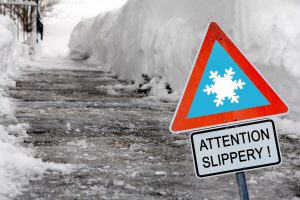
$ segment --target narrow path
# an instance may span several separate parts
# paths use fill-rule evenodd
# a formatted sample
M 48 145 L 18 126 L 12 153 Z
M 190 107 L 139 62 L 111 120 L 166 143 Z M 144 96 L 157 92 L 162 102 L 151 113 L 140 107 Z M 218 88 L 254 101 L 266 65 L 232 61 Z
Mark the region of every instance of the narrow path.
M 41 60 L 33 63 L 41 68 L 26 69 L 22 78 L 17 81 L 17 89 L 9 91 L 11 96 L 16 99 L 18 121 L 30 124 L 29 137 L 24 144 L 33 144 L 37 152 L 37 156 L 48 162 L 63 163 L 70 163 L 78 167 L 71 174 L 60 174 L 48 171 L 41 180 L 32 180 L 24 193 L 15 199 L 142 199 L 239 199 L 234 175 L 222 176 L 204 179 L 195 178 L 188 135 L 171 135 L 167 129 L 175 108 L 175 103 L 157 101 L 137 92 L 125 82 L 118 80 L 116 76 L 104 71 L 100 68 L 66 60 Z M 253 199 L 292 199 L 300 196 L 299 175 L 300 138 L 292 139 L 285 135 L 280 141 L 284 159 L 284 163 L 279 167 L 247 172 L 250 193 Z

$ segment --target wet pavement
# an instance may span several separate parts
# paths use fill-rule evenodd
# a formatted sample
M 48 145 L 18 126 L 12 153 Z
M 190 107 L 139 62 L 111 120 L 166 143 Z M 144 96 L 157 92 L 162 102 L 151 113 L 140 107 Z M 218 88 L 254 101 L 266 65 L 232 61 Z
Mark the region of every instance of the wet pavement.
M 29 137 L 24 142 L 25 146 L 33 145 L 36 152 L 36 157 L 42 158 L 45 162 L 68 163 L 75 165 L 74 171 L 68 174 L 49 171 L 40 179 L 30 181 L 24 192 L 14 199 L 139 199 L 238 199 L 238 192 L 234 174 L 203 179 L 199 179 L 195 176 L 189 140 L 189 136 L 185 134 L 173 135 L 169 132 L 168 127 L 176 106 L 175 102 L 162 102 L 139 92 L 126 82 L 118 80 L 116 76 L 98 67 L 68 60 L 52 60 L 48 59 L 36 61 L 31 65 L 41 67 L 35 67 L 24 69 L 23 77 L 18 80 L 16 89 L 10 91 L 10 96 L 15 99 L 17 106 L 16 116 L 20 122 L 28 123 L 31 127 L 28 131 Z M 299 138 L 279 131 L 283 163 L 278 167 L 250 171 L 246 173 L 250 196 L 253 199 L 300 199 L 300 143 Z

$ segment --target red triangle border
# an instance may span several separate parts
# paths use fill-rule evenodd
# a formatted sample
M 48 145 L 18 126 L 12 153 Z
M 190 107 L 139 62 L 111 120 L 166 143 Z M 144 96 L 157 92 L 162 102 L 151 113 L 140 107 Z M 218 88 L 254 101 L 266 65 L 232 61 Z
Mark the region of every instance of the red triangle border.
M 247 59 L 218 25 L 216 22 L 212 22 L 209 26 L 208 30 L 196 60 L 189 79 L 175 113 L 169 130 L 174 133 L 183 132 L 210 127 L 216 125 L 248 120 L 286 113 L 288 112 L 288 107 L 272 88 L 264 79 L 251 63 Z M 218 41 L 225 50 L 232 58 L 258 89 L 271 104 L 268 105 L 227 112 L 192 118 L 188 119 L 187 116 L 199 85 L 215 41 Z

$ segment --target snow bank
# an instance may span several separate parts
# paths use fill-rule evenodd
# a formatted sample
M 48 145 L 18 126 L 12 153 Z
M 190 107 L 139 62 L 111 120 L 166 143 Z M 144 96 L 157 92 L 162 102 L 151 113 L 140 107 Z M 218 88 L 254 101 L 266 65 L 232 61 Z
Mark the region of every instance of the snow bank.
M 28 183 L 30 179 L 39 177 L 44 172 L 48 169 L 63 170 L 67 170 L 67 167 L 42 162 L 42 160 L 34 158 L 34 153 L 29 149 L 22 146 L 24 138 L 27 136 L 26 131 L 29 127 L 25 124 L 19 124 L 13 125 L 6 121 L 16 121 L 14 117 L 14 109 L 15 107 L 13 103 L 9 98 L 6 93 L 7 88 L 16 86 L 14 79 L 20 75 L 20 68 L 25 67 L 28 59 L 28 52 L 27 47 L 15 42 L 16 34 L 16 28 L 13 21 L 6 17 L 0 15 L 0 64 L 0 122 L 1 120 L 0 129 L 0 199 L 10 199 L 16 195 L 21 191 L 24 184 Z
M 17 125 L 10 125 L 6 126 L 0 125 L 0 199 L 9 199 L 15 196 L 21 192 L 24 185 L 29 183 L 29 180 L 40 178 L 43 173 L 48 169 L 61 171 L 67 173 L 71 170 L 71 166 L 64 165 L 60 165 L 49 163 L 45 163 L 40 159 L 33 158 L 34 152 L 27 148 L 21 146 L 23 140 L 27 137 L 25 130 L 29 128 L 27 124 L 19 124 Z
M 150 78 L 155 77 L 164 77 L 175 91 L 181 91 L 188 75 L 205 30 L 207 26 L 207 22 L 211 20 L 217 20 L 227 25 L 225 30 L 230 31 L 231 26 L 230 24 L 234 17 L 233 13 L 234 4 L 224 0 L 201 1 L 197 0 L 190 0 L 189 3 L 179 0 L 154 0 L 150 1 L 144 0 L 133 0 L 127 2 L 121 9 L 101 14 L 96 17 L 81 21 L 75 28 L 71 36 L 69 45 L 71 58 L 78 59 L 89 57 L 89 60 L 108 67 L 123 79 L 139 82 L 142 74 L 147 74 Z M 211 4 L 215 4 L 213 13 L 208 12 Z
M 12 80 L 19 76 L 19 68 L 23 66 L 26 61 L 28 57 L 26 53 L 27 51 L 26 47 L 20 44 L 17 44 L 15 40 L 16 36 L 16 29 L 13 21 L 9 20 L 9 18 L 0 15 L 0 35 L 1 33 L 0 42 L 0 59 L 1 57 L 0 66 L 0 115 L 13 115 L 13 105 L 6 96 L 4 89 L 8 87 L 14 87 L 16 82 Z
M 181 93 L 208 25 L 210 21 L 217 21 L 255 65 L 271 84 L 287 102 L 291 108 L 290 117 L 298 120 L 300 115 L 300 106 L 298 99 L 300 95 L 299 85 L 300 71 L 300 61 L 298 57 L 300 50 L 300 26 L 299 15 L 300 3 L 295 0 L 288 0 L 283 2 L 279 0 L 253 1 L 237 1 L 215 0 L 211 1 L 197 0 L 182 1 L 178 0 L 129 0 L 121 9 L 100 14 L 96 17 L 81 21 L 73 30 L 69 44 L 71 59 L 83 59 L 88 58 L 88 62 L 93 62 L 105 66 L 123 79 L 140 83 L 144 81 L 145 74 L 151 79 L 155 78 L 166 81 L 165 85 L 169 85 L 173 92 Z M 150 87 L 155 88 L 157 81 L 153 81 Z M 156 88 L 162 87 L 160 81 Z
M 257 0 L 253 1 L 245 1 L 239 4 L 238 14 L 240 19 L 236 26 L 240 29 L 239 47 L 240 45 L 247 56 L 258 68 L 275 89 L 286 101 L 290 107 L 290 117 L 297 121 L 300 121 L 300 105 L 299 101 L 300 93 L 300 42 L 300 23 L 299 19 L 300 15 L 299 11 L 300 7 L 300 2 L 295 0 L 279 1 L 281 0 L 272 0 L 262 1 Z

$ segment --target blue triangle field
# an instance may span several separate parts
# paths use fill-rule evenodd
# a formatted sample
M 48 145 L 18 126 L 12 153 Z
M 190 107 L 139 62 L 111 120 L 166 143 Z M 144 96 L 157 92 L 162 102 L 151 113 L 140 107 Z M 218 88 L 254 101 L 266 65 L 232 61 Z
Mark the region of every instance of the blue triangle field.
M 215 41 L 208 61 L 206 66 L 202 77 L 188 114 L 187 118 L 192 118 L 227 112 L 234 111 L 262 106 L 271 104 L 249 79 L 245 74 L 230 56 L 219 43 L 218 41 Z M 236 102 L 232 102 L 233 99 L 223 95 L 222 100 L 219 99 L 221 104 L 217 105 L 216 101 L 218 95 L 224 94 L 224 91 L 227 91 L 226 84 L 222 86 L 222 81 L 224 76 L 230 68 L 234 74 L 232 74 L 232 81 L 238 82 L 239 80 L 244 83 L 242 87 L 234 90 L 234 95 L 235 93 L 237 98 Z M 218 90 L 213 93 L 212 91 L 209 95 L 204 90 L 208 87 L 214 86 L 212 87 Z M 216 71 L 218 74 L 217 81 L 211 78 L 211 72 L 215 73 Z M 221 79 L 221 83 L 218 82 Z M 229 89 L 232 91 L 234 89 Z

